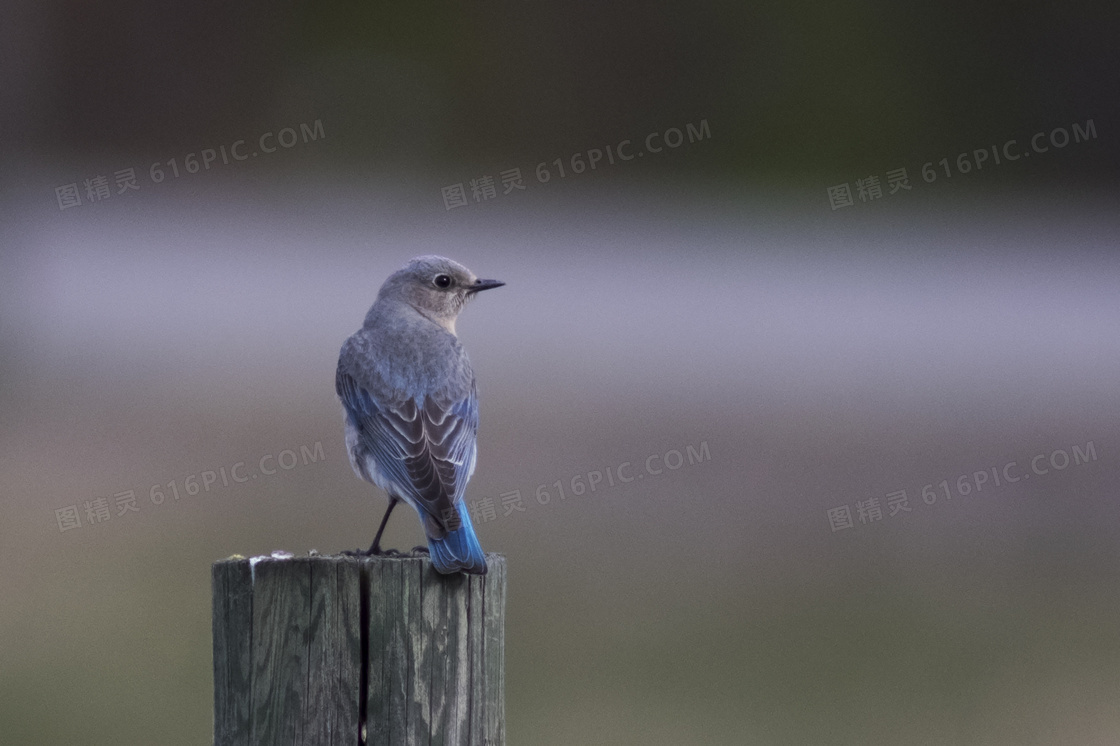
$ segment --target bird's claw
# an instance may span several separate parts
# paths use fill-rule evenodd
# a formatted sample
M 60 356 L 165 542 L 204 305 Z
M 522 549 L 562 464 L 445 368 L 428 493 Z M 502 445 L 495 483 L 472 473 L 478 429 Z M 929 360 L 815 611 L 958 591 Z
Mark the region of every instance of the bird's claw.
M 344 556 L 360 558 L 371 557 L 389 557 L 396 558 L 406 556 L 397 549 L 378 549 L 372 551 L 368 549 L 356 549 L 354 550 L 343 550 L 339 553 Z
M 379 545 L 381 531 L 379 528 L 378 535 L 375 539 L 374 544 L 367 550 L 344 550 L 340 552 L 340 555 L 359 558 L 380 556 L 378 557 L 385 557 L 396 558 L 426 556 L 430 555 L 430 551 L 426 545 L 418 545 L 414 547 L 407 553 L 402 552 L 396 549 L 382 549 Z

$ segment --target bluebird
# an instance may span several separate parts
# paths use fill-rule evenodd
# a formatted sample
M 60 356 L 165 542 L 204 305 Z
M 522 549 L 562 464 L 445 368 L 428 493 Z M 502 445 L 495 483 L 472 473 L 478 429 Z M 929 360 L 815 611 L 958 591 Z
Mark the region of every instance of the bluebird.
M 430 255 L 414 258 L 384 282 L 360 329 L 342 345 L 336 376 L 336 389 L 344 411 L 346 443 L 351 465 L 359 477 L 385 490 L 390 501 L 367 555 L 381 555 L 380 539 L 395 505 L 402 501 L 416 510 L 427 538 L 430 557 L 438 572 L 486 574 L 486 561 L 464 504 L 465 488 L 475 469 L 478 410 L 476 381 L 466 353 L 456 335 L 455 322 L 464 305 L 479 292 L 506 284 L 497 280 L 479 279 L 463 265 L 443 257 Z

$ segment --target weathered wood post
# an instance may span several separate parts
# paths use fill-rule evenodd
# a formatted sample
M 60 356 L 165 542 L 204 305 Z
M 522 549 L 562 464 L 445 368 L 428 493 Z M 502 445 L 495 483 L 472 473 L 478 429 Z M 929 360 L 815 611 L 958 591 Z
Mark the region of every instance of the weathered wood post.
M 213 563 L 214 746 L 441 745 L 504 746 L 504 614 L 506 586 L 505 557 L 489 553 L 487 576 L 440 575 L 427 558 L 318 556 L 302 558 L 232 558 Z

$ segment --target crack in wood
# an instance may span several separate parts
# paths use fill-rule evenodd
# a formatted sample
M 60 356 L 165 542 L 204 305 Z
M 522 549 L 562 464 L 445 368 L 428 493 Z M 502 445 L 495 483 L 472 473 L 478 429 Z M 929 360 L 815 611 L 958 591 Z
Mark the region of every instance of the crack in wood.
M 232 559 L 215 562 L 212 568 L 215 702 L 214 746 L 328 746 L 376 744 L 504 746 L 504 623 L 506 572 L 504 556 L 490 554 L 487 559 L 490 572 L 486 577 L 439 575 L 426 558 L 380 558 L 327 557 Z

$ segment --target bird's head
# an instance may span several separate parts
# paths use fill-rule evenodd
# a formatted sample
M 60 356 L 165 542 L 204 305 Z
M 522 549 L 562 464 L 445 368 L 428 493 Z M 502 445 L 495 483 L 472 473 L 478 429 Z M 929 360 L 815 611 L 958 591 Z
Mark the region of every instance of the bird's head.
M 483 290 L 499 287 L 506 284 L 497 280 L 479 279 L 467 268 L 451 259 L 434 255 L 428 255 L 415 258 L 388 278 L 381 288 L 378 297 L 403 301 L 434 322 L 455 333 L 455 321 L 466 302 Z

